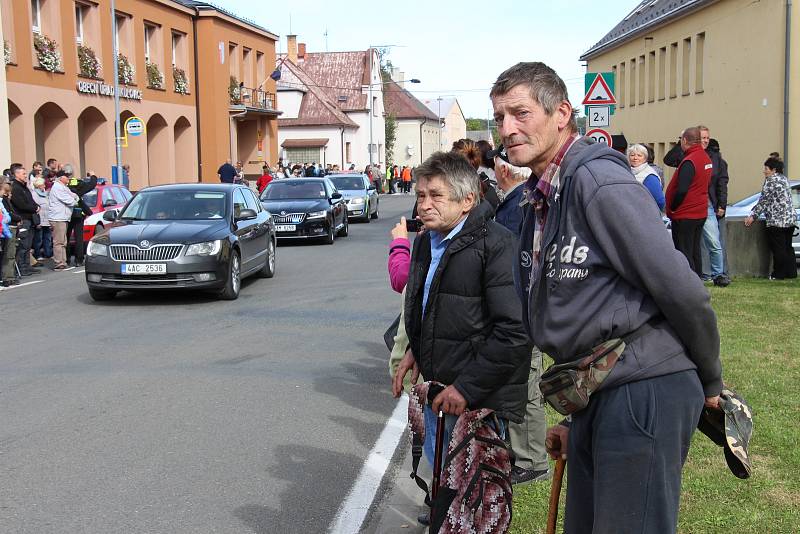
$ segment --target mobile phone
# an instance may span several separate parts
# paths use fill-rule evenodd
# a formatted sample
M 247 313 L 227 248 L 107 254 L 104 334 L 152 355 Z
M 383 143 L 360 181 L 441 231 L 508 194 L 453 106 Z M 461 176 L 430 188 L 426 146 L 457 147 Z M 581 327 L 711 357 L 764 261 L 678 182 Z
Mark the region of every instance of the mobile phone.
M 406 230 L 409 232 L 418 232 L 422 229 L 423 225 L 422 221 L 415 219 L 406 219 Z

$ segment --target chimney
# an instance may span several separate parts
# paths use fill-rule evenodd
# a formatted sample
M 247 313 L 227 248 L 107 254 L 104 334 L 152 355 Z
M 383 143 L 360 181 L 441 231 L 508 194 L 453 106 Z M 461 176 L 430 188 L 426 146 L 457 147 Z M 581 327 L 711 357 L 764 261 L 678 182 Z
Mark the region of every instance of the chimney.
M 405 89 L 405 75 L 404 71 L 400 71 L 398 80 L 396 80 L 399 86 L 403 89 Z
M 291 34 L 287 36 L 287 53 L 288 59 L 294 63 L 297 63 L 298 58 L 297 41 L 297 35 Z
M 306 53 L 306 43 L 299 43 L 298 47 L 298 51 L 297 55 L 300 62 L 304 61 Z

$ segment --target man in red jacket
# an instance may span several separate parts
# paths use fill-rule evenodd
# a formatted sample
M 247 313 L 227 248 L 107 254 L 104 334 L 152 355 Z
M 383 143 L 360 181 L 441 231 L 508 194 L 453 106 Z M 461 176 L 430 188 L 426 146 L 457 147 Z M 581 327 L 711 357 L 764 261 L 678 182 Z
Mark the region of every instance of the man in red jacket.
M 712 162 L 702 147 L 700 129 L 696 127 L 686 128 L 681 136 L 680 143 L 685 155 L 668 185 L 666 193 L 666 212 L 672 223 L 672 238 L 676 248 L 685 255 L 692 270 L 702 277 L 702 268 L 700 252 L 700 241 L 702 237 L 702 230 L 707 216 L 708 206 L 708 188 L 712 172 Z

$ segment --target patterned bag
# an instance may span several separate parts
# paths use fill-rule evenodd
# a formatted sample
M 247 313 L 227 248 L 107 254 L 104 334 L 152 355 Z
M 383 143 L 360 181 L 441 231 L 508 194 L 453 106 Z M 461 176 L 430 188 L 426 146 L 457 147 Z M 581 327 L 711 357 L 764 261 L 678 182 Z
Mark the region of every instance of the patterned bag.
M 417 474 L 425 434 L 423 406 L 431 382 L 414 386 L 409 405 L 409 423 L 411 434 L 413 471 L 411 475 L 426 493 L 426 504 L 431 505 L 433 511 L 429 533 L 450 534 L 500 534 L 508 532 L 512 516 L 511 453 L 508 446 L 497 433 L 500 423 L 492 410 L 484 409 L 464 412 L 458 419 L 453 430 L 442 472 L 441 483 L 435 500 L 431 502 L 427 485 Z

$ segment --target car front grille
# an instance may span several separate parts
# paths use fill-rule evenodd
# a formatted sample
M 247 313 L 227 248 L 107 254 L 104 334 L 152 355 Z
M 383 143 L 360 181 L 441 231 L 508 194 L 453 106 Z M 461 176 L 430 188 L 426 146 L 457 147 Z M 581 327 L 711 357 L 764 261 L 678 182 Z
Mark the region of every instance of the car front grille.
M 169 274 L 147 275 L 132 275 L 110 274 L 104 274 L 101 281 L 107 283 L 112 283 L 118 286 L 122 285 L 137 286 L 160 285 L 158 286 L 171 285 L 179 285 L 194 282 L 194 277 L 190 274 Z
M 301 223 L 305 219 L 306 215 L 305 213 L 292 213 L 285 215 L 273 215 L 273 219 L 276 224 L 297 224 Z
M 145 249 L 141 248 L 136 245 L 111 245 L 111 256 L 114 261 L 168 261 L 173 260 L 178 257 L 184 245 L 171 245 L 155 245 Z

